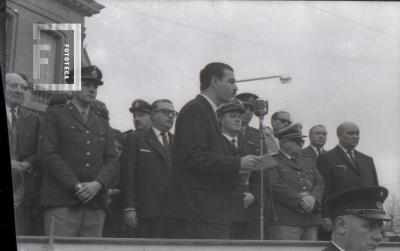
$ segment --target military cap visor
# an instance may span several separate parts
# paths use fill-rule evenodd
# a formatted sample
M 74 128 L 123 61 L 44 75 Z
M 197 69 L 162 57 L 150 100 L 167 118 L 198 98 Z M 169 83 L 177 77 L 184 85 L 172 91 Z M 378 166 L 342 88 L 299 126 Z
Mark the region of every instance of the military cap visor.
M 151 108 L 150 104 L 143 100 L 139 99 L 134 101 L 133 100 L 131 107 L 129 109 L 130 112 L 133 113 L 137 111 L 141 111 L 143 112 L 150 113 L 151 109 Z
M 253 108 L 255 107 L 255 100 L 259 99 L 258 98 L 258 96 L 252 93 L 241 93 L 237 95 L 234 97 L 238 99 L 243 103 L 244 107 L 248 107 Z
M 81 81 L 89 82 L 97 84 L 98 86 L 103 85 L 102 78 L 102 73 L 99 68 L 93 65 L 94 66 L 86 66 L 81 68 Z M 74 82 L 74 70 L 71 70 L 69 76 L 70 77 L 66 79 L 66 82 L 71 84 L 72 83 Z
M 238 112 L 242 114 L 245 112 L 244 109 L 243 103 L 238 99 L 234 98 L 231 102 L 222 104 L 217 110 L 217 113 L 219 116 L 225 113 L 230 112 Z
M 294 123 L 282 129 L 276 133 L 275 132 L 275 137 L 279 139 L 280 140 L 292 140 L 296 141 L 300 139 L 306 138 L 307 136 L 302 134 L 302 125 L 299 123 Z
M 334 218 L 341 215 L 354 215 L 360 217 L 369 219 L 376 220 L 390 221 L 391 219 L 385 212 L 383 209 L 383 201 L 387 198 L 388 194 L 388 190 L 386 188 L 378 186 L 373 186 L 371 187 L 365 187 L 348 190 L 342 192 L 332 196 L 333 197 L 328 198 L 327 203 L 328 207 L 331 208 L 332 216 Z

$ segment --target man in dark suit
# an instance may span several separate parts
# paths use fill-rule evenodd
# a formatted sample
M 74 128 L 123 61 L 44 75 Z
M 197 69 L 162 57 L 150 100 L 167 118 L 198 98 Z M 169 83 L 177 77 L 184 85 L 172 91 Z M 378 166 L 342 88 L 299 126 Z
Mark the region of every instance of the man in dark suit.
M 328 246 L 321 251 L 374 251 L 383 239 L 383 221 L 390 221 L 391 219 L 383 209 L 383 204 L 388 195 L 388 189 L 378 186 L 355 188 L 343 191 L 329 198 L 327 203 L 331 209 L 331 216 L 334 221 L 332 239 Z
M 151 120 L 150 111 L 151 109 L 150 104 L 145 101 L 141 99 L 137 99 L 132 102 L 130 109 L 129 107 L 129 111 L 133 114 L 133 122 L 136 130 L 140 131 L 142 130 L 149 129 L 151 126 Z
M 327 137 L 327 132 L 326 128 L 322 125 L 317 125 L 312 127 L 309 131 L 309 138 L 310 144 L 308 147 L 304 148 L 304 152 L 308 153 L 311 156 L 315 163 L 316 163 L 318 158 L 320 154 L 325 152 L 324 148 L 323 148 L 326 143 Z
M 357 125 L 351 122 L 344 122 L 337 127 L 337 135 L 339 139 L 339 144 L 331 150 L 325 153 L 320 155 L 317 162 L 317 166 L 325 182 L 324 201 L 329 197 L 344 190 L 357 187 L 371 186 L 378 185 L 378 179 L 374 163 L 372 158 L 354 149 L 359 143 L 359 129 Z M 323 224 L 322 226 L 328 233 L 332 228 L 332 220 L 329 216 L 330 214 L 330 210 L 324 202 L 322 209 Z
M 44 208 L 45 234 L 49 236 L 51 228 L 56 236 L 74 236 L 101 237 L 108 201 L 108 189 L 112 184 L 118 171 L 117 156 L 112 131 L 107 121 L 93 112 L 90 106 L 96 98 L 98 86 L 103 85 L 101 71 L 95 66 L 82 67 L 81 74 L 82 85 L 80 91 L 74 92 L 72 100 L 66 104 L 49 108 L 44 115 L 42 127 L 40 131 L 41 137 L 39 144 L 39 156 L 44 177 L 43 177 L 40 201 Z M 73 82 L 72 76 L 67 82 Z M 70 76 L 75 75 L 71 72 Z
M 37 149 L 37 143 L 39 127 L 39 120 L 37 116 L 23 108 L 22 105 L 24 103 L 27 92 L 28 85 L 21 75 L 14 73 L 6 73 L 6 106 L 7 112 L 12 172 L 13 183 L 16 235 L 37 235 L 42 232 L 36 228 L 35 220 L 41 217 L 37 201 L 39 196 L 40 174 L 36 153 Z
M 250 189 L 250 181 L 249 183 L 250 172 L 244 172 L 239 174 L 239 181 L 232 181 L 238 184 L 232 193 L 231 214 L 231 221 L 229 239 L 250 239 L 251 237 L 249 232 L 250 216 L 249 206 L 254 203 L 255 198 Z M 241 102 L 236 100 L 222 105 L 218 108 L 217 112 L 222 131 L 229 155 L 239 157 L 244 156 L 245 138 L 240 135 L 242 127 L 242 116 L 244 113 L 244 108 Z
M 170 221 L 167 214 L 168 192 L 170 185 L 171 161 L 171 150 L 173 146 L 173 135 L 169 132 L 173 125 L 175 117 L 177 114 L 171 101 L 165 99 L 161 99 L 154 102 L 151 106 L 151 113 L 152 127 L 142 131 L 136 131 L 129 134 L 124 144 L 122 153 L 120 158 L 121 170 L 121 187 L 123 195 L 124 215 L 126 225 L 131 229 L 138 227 L 137 231 L 138 237 L 149 238 L 166 238 L 170 232 Z
M 253 156 L 246 156 L 241 158 L 227 155 L 227 148 L 224 142 L 224 138 L 219 127 L 216 114 L 217 107 L 223 103 L 229 102 L 236 92 L 237 88 L 232 67 L 222 63 L 209 63 L 200 73 L 200 86 L 201 94 L 186 104 L 181 110 L 177 119 L 175 134 L 175 147 L 173 152 L 172 181 L 170 193 L 170 214 L 175 219 L 174 238 L 195 238 L 224 239 L 228 238 L 230 220 L 229 216 L 231 200 L 230 199 L 232 190 L 231 181 L 239 176 L 239 170 L 251 170 L 259 161 L 259 157 Z
M 317 227 L 320 223 L 321 219 L 320 206 L 321 208 L 324 185 L 323 179 L 310 156 L 301 151 L 304 143 L 303 135 L 301 131 L 302 126 L 298 123 L 294 123 L 278 132 L 275 136 L 279 139 L 280 149 L 279 153 L 272 156 L 278 165 L 270 170 L 272 191 L 275 199 L 275 208 L 277 216 L 278 226 L 271 231 L 273 239 L 286 240 L 317 240 Z

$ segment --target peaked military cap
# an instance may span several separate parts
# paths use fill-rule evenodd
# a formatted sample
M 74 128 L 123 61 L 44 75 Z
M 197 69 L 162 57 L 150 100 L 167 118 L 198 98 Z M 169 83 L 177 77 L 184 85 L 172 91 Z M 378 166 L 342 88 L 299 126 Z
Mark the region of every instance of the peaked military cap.
M 385 187 L 377 186 L 371 186 L 369 187 L 364 187 L 347 190 L 339 193 L 328 198 L 327 203 L 328 207 L 331 208 L 331 213 L 333 218 L 342 215 L 354 215 L 359 216 L 364 218 L 380 220 L 392 220 L 388 217 L 383 209 L 383 203 L 388 195 L 388 191 Z
M 136 111 L 140 111 L 148 113 L 150 113 L 151 109 L 151 105 L 145 101 L 141 99 L 137 99 L 133 101 L 131 107 L 129 109 L 130 112 L 133 113 Z
M 255 104 L 255 100 L 259 99 L 258 98 L 258 96 L 252 93 L 241 93 L 237 95 L 236 94 L 236 98 L 243 102 L 244 106 L 250 106 L 254 108 Z
M 244 113 L 244 108 L 243 104 L 239 99 L 235 98 L 233 98 L 231 102 L 221 104 L 218 108 L 217 111 L 218 116 L 219 116 L 227 112 L 237 111 L 241 113 Z
M 92 81 L 96 83 L 98 84 L 96 85 L 103 85 L 102 78 L 102 73 L 98 67 L 94 65 L 90 65 L 92 66 L 85 66 L 81 68 L 81 80 L 84 81 L 84 80 L 88 81 Z M 71 70 L 69 76 L 68 80 L 67 78 L 66 81 L 68 83 L 73 83 L 74 81 L 74 70 Z
M 299 123 L 292 123 L 292 124 L 282 129 L 276 133 L 275 132 L 275 137 L 279 139 L 279 140 L 286 139 L 297 139 L 307 137 L 306 135 L 303 135 L 302 130 L 302 125 Z

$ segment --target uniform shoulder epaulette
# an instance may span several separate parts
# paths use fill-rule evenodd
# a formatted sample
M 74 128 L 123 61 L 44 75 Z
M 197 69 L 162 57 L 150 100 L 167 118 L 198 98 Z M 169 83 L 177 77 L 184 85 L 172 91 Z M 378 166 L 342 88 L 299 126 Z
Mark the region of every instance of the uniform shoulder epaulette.
M 271 158 L 272 157 L 277 156 L 281 153 L 277 152 L 273 152 L 275 153 L 270 153 Z
M 308 153 L 304 151 L 302 151 L 301 154 L 302 156 L 308 158 L 312 158 L 311 154 Z
M 62 108 L 66 106 L 66 104 L 55 104 L 46 108 L 49 110 L 50 110 Z

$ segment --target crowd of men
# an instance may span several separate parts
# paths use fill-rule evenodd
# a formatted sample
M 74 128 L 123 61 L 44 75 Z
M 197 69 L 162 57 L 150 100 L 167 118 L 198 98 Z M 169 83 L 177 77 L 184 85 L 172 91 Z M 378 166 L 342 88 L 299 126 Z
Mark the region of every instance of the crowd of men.
M 81 73 L 82 89 L 69 95 L 61 94 L 54 95 L 46 112 L 39 118 L 22 107 L 27 87 L 27 81 L 22 74 L 6 73 L 6 99 L 14 193 L 14 201 L 17 235 L 51 235 L 63 236 L 218 239 L 328 240 L 332 240 L 331 250 L 347 250 L 348 245 L 368 245 L 375 248 L 382 239 L 383 221 L 388 219 L 380 206 L 387 196 L 387 190 L 379 186 L 373 159 L 355 149 L 359 140 L 359 127 L 353 122 L 342 122 L 337 128 L 338 145 L 328 152 L 324 149 L 328 130 L 322 125 L 315 125 L 308 131 L 310 145 L 304 148 L 304 136 L 301 124 L 292 122 L 289 111 L 278 111 L 271 115 L 271 127 L 264 127 L 262 132 L 249 126 L 254 114 L 257 95 L 252 93 L 237 93 L 233 68 L 227 64 L 214 62 L 207 65 L 200 71 L 200 94 L 185 104 L 178 114 L 171 99 L 159 99 L 150 104 L 143 100 L 135 100 L 129 110 L 132 114 L 135 130 L 122 133 L 110 127 L 108 112 L 105 104 L 96 100 L 97 90 L 103 84 L 101 71 L 95 66 L 83 67 Z M 266 157 L 260 155 L 260 147 L 275 165 L 268 168 L 263 167 Z M 363 243 L 349 241 L 362 232 L 364 239 Z M 170 133 L 175 122 L 175 134 Z M 68 82 L 73 82 L 73 71 Z

